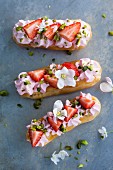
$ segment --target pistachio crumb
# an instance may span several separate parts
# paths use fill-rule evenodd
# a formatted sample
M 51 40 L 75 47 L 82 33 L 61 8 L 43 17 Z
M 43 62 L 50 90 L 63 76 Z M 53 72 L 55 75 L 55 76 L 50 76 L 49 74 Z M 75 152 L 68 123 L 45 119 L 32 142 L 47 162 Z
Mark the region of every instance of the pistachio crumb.
M 77 154 L 80 154 L 80 151 L 77 151 Z
M 113 36 L 113 31 L 109 31 L 108 34 L 108 35 Z
M 74 149 L 70 146 L 68 145 L 64 147 L 66 148 L 65 149 L 67 150 L 71 150 Z
M 84 166 L 84 164 L 80 164 L 76 167 L 81 168 L 85 167 Z
M 8 96 L 9 94 L 10 93 L 6 90 L 1 90 L 0 92 L 0 96 Z
M 23 106 L 21 104 L 17 104 L 18 107 L 22 108 Z
M 105 18 L 106 18 L 106 14 L 102 14 L 102 17 Z
M 33 56 L 35 54 L 33 53 L 35 52 L 32 51 L 28 52 L 29 57 L 30 56 Z

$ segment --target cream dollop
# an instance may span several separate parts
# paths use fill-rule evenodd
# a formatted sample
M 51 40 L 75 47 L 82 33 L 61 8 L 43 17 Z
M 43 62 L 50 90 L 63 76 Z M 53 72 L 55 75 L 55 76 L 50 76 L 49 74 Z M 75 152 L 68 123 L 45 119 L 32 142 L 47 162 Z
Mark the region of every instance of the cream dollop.
M 88 82 L 92 82 L 98 74 L 98 73 L 100 69 L 100 68 L 97 62 L 93 60 L 91 60 L 88 58 L 82 58 L 84 59 L 80 59 L 80 61 L 76 62 L 76 66 L 79 70 L 80 71 L 80 75 L 77 80 L 78 81 L 85 79 L 87 83 Z M 87 66 L 87 69 L 84 70 L 84 68 L 86 68 Z
M 24 29 L 17 31 L 17 27 L 22 27 L 31 22 L 33 21 L 31 20 L 26 20 L 28 21 L 20 20 L 19 21 L 19 22 L 15 24 L 15 25 L 13 29 L 13 34 L 16 39 L 18 43 L 25 44 L 29 44 L 33 47 L 39 47 L 43 46 L 43 47 L 47 48 L 55 44 L 55 46 L 59 47 L 60 48 L 64 47 L 65 48 L 69 48 L 73 46 L 74 45 L 77 49 L 80 46 L 84 46 L 86 45 L 88 40 L 90 39 L 90 35 L 91 31 L 89 27 L 83 27 L 88 24 L 81 20 L 76 20 L 79 22 L 81 22 L 81 28 L 79 33 L 81 34 L 81 37 L 78 44 L 76 44 L 76 43 L 78 39 L 77 37 L 73 42 L 70 42 L 61 37 L 60 36 L 60 40 L 55 42 L 54 40 L 50 40 L 44 36 L 40 37 L 40 34 L 36 34 L 38 35 L 32 40 L 29 38 L 28 37 L 24 30 Z M 46 27 L 53 24 L 54 23 L 66 24 L 66 26 L 68 26 L 74 23 L 76 21 L 72 20 L 67 20 L 69 19 L 63 20 L 56 20 L 56 22 L 52 22 L 54 21 L 50 19 L 46 20 L 44 18 L 39 26 L 38 25 L 39 31 L 41 31 Z M 55 28 L 56 30 L 56 27 Z

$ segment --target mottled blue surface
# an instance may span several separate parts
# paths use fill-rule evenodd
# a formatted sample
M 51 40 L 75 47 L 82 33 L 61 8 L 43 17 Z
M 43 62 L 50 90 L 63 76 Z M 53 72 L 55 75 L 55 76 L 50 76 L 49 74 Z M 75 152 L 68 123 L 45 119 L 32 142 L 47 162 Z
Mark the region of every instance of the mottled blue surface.
M 98 97 L 102 104 L 102 110 L 100 115 L 92 122 L 80 126 L 53 141 L 43 148 L 32 148 L 25 138 L 26 130 L 26 125 L 29 124 L 32 118 L 39 118 L 45 115 L 47 111 L 50 111 L 54 102 L 58 99 L 64 100 L 73 98 L 80 93 L 78 92 L 44 99 L 42 105 L 38 111 L 33 108 L 33 101 L 28 99 L 22 99 L 17 93 L 13 81 L 19 72 L 35 69 L 50 64 L 53 58 L 56 58 L 56 63 L 60 63 L 77 59 L 84 57 L 89 57 L 98 61 L 99 61 L 103 69 L 102 78 L 102 82 L 107 75 L 113 79 L 113 37 L 108 36 L 108 31 L 113 29 L 113 0 L 99 0 L 51 0 L 47 1 L 41 0 L 42 1 L 36 0 L 29 1 L 21 0 L 0 0 L 0 90 L 7 89 L 10 94 L 8 97 L 0 97 L 0 170 L 61 170 L 76 170 L 79 163 L 84 163 L 85 165 L 84 170 L 113 170 L 113 134 L 109 134 L 107 139 L 103 141 L 99 138 L 97 130 L 102 126 L 105 126 L 108 130 L 113 130 L 113 94 L 110 93 L 104 94 L 99 90 L 99 83 L 94 87 L 83 92 L 89 92 Z M 80 51 L 73 52 L 71 56 L 67 55 L 64 51 L 52 51 L 41 49 L 33 49 L 34 53 L 34 56 L 30 57 L 27 50 L 16 45 L 12 39 L 12 29 L 15 23 L 20 19 L 35 19 L 46 15 L 51 18 L 63 19 L 70 18 L 79 18 L 91 24 L 93 33 L 92 39 L 86 48 Z M 60 142 L 62 142 L 63 146 L 67 145 L 71 145 L 74 149 L 70 152 L 73 156 L 65 159 L 58 164 L 58 166 L 54 165 L 49 159 L 45 159 L 44 156 L 49 156 L 56 150 L 58 151 Z M 85 139 L 89 141 L 89 145 L 86 147 L 82 147 L 81 154 L 77 155 L 77 150 L 75 146 L 76 142 L 80 139 Z M 17 108 L 18 103 L 22 104 L 24 108 Z M 107 16 L 105 20 L 101 16 L 104 12 Z M 78 161 L 73 158 L 75 156 L 79 157 Z M 43 53 L 47 54 L 45 58 L 43 58 Z M 4 127 L 6 123 L 8 127 Z M 90 161 L 86 162 L 86 158 Z

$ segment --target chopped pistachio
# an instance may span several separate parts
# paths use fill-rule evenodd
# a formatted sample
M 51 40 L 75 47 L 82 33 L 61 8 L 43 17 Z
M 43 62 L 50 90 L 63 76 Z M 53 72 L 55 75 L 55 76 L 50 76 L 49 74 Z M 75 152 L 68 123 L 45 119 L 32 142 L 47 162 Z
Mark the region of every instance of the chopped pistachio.
M 66 147 L 65 145 L 65 149 L 68 150 L 72 150 L 73 148 L 72 147 L 67 145 Z
M 23 106 L 21 104 L 17 104 L 18 107 L 22 108 Z
M 113 31 L 109 31 L 108 34 L 111 36 L 113 36 Z
M 20 42 L 24 41 L 23 40 L 23 38 L 20 38 Z
M 55 41 L 59 41 L 60 40 L 60 36 L 57 34 L 55 34 L 54 39 Z
M 64 23 L 58 28 L 62 30 L 65 28 L 66 24 Z
M 0 92 L 0 96 L 8 96 L 9 94 L 10 93 L 6 90 L 1 90 Z
M 74 157 L 74 159 L 78 160 L 78 157 Z
M 37 99 L 34 103 L 33 105 L 35 109 L 39 109 L 40 105 L 41 105 L 42 99 Z
M 27 76 L 27 74 L 22 74 L 21 73 L 20 78 L 24 78 L 22 77 L 26 78 Z
M 81 69 L 85 72 L 88 68 L 88 66 L 85 66 Z
M 32 51 L 28 52 L 29 57 L 30 56 L 33 56 L 35 54 L 33 53 L 35 52 Z
M 36 131 L 36 128 L 34 124 L 32 127 L 30 127 L 31 130 Z
M 24 83 L 24 85 L 27 85 L 31 84 L 30 81 L 26 80 Z
M 43 54 L 43 57 L 46 57 L 46 54 Z
M 80 164 L 76 167 L 81 168 L 85 167 L 84 166 L 84 164 Z
M 74 79 L 77 80 L 79 78 L 76 76 L 74 76 Z
M 40 80 L 39 83 L 42 84 L 44 83 L 44 80 Z
M 77 151 L 77 154 L 80 154 L 80 151 Z
M 72 53 L 72 51 L 68 50 L 65 52 L 69 55 L 73 54 Z
M 37 92 L 40 92 L 41 90 L 41 88 L 39 86 L 37 89 Z
M 28 46 L 26 49 L 27 50 L 29 50 Z
M 44 134 L 45 133 L 47 132 L 47 131 L 46 127 L 45 129 L 42 130 Z
M 106 14 L 102 14 L 102 17 L 105 18 L 106 18 Z
M 4 127 L 7 127 L 7 123 L 4 123 Z
M 66 132 L 66 127 L 65 129 L 63 125 L 60 126 L 60 131 L 65 132 Z
M 22 26 L 18 26 L 17 28 L 16 26 L 16 31 L 18 31 L 22 30 L 23 27 Z
M 84 145 L 88 145 L 88 141 L 84 140 L 80 140 L 81 144 Z
M 78 39 L 82 37 L 82 36 L 79 32 L 76 36 L 77 39 L 78 37 Z
M 48 159 L 52 158 L 49 156 L 44 156 L 44 158 L 50 158 Z
M 51 20 L 54 22 L 56 22 L 56 19 Z
M 55 58 L 54 59 L 53 57 L 52 62 L 55 62 Z
M 48 74 L 52 75 L 53 73 L 51 69 L 48 71 Z
M 77 46 L 80 42 L 80 39 L 77 39 L 76 44 Z
M 88 66 L 88 68 L 91 72 L 93 69 L 93 65 L 89 65 L 91 66 Z
M 45 16 L 42 18 L 46 21 L 49 19 L 47 18 L 49 17 Z
M 87 28 L 87 25 L 85 25 L 81 28 L 83 29 Z
M 37 123 L 37 119 L 36 119 L 31 120 L 35 123 L 36 121 Z
M 80 141 L 79 141 L 76 146 L 77 146 L 78 150 L 79 149 L 81 148 L 81 144 Z

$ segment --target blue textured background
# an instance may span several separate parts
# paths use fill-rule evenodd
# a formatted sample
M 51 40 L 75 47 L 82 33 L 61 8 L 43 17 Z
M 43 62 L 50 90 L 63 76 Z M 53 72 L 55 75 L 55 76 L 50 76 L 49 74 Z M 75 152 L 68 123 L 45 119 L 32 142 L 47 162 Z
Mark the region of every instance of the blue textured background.
M 35 110 L 33 107 L 33 101 L 28 99 L 22 99 L 17 93 L 13 81 L 19 72 L 35 69 L 49 64 L 52 62 L 52 58 L 56 58 L 56 63 L 60 63 L 77 59 L 84 57 L 89 57 L 98 61 L 99 61 L 103 69 L 102 82 L 107 75 L 113 79 L 113 37 L 108 36 L 108 31 L 113 29 L 113 1 L 111 0 L 107 1 L 103 0 L 54 0 L 45 1 L 34 0 L 30 1 L 20 0 L 0 0 L 0 90 L 7 89 L 10 94 L 8 97 L 0 97 L 0 170 L 54 170 L 66 170 L 76 170 L 79 163 L 84 163 L 85 165 L 84 170 L 113 170 L 113 134 L 109 134 L 107 139 L 103 141 L 99 138 L 97 130 L 102 126 L 104 126 L 109 130 L 113 130 L 113 94 L 110 93 L 104 94 L 99 90 L 99 84 L 92 88 L 84 91 L 85 92 L 90 92 L 99 98 L 102 104 L 102 110 L 100 115 L 92 122 L 80 126 L 53 141 L 43 148 L 32 148 L 25 138 L 26 130 L 26 125 L 29 124 L 32 118 L 39 118 L 45 115 L 47 111 L 50 111 L 54 102 L 58 99 L 64 100 L 73 98 L 80 93 L 78 92 L 60 96 L 52 97 L 44 99 L 42 104 L 39 110 Z M 35 19 L 46 15 L 51 18 L 63 19 L 70 18 L 74 19 L 79 18 L 91 24 L 93 33 L 92 39 L 86 48 L 80 51 L 73 52 L 71 56 L 67 55 L 64 51 L 52 51 L 41 49 L 33 49 L 34 53 L 34 56 L 30 57 L 27 50 L 16 45 L 12 39 L 12 29 L 15 23 L 20 19 Z M 65 159 L 58 164 L 58 166 L 54 165 L 49 159 L 45 159 L 44 156 L 49 156 L 56 150 L 58 151 L 60 142 L 62 142 L 63 146 L 67 145 L 71 145 L 74 149 L 70 152 L 73 156 Z M 81 154 L 77 155 L 77 150 L 75 146 L 76 142 L 80 139 L 85 139 L 89 141 L 89 146 L 81 148 Z M 17 108 L 18 103 L 22 104 L 24 108 Z M 105 20 L 101 16 L 104 12 L 107 16 Z M 77 161 L 72 157 L 78 156 L 79 160 Z M 45 58 L 43 58 L 43 53 L 47 54 Z M 90 161 L 86 163 L 86 158 Z M 8 127 L 4 127 L 6 123 Z

